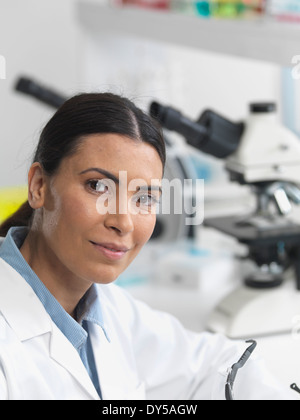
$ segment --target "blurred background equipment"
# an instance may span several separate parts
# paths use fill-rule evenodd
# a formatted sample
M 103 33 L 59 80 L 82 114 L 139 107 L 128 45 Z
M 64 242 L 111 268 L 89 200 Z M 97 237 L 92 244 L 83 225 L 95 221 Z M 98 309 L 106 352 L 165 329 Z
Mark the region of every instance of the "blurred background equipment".
M 17 82 L 15 87 L 16 91 L 30 96 L 35 98 L 43 103 L 55 108 L 59 108 L 63 104 L 67 98 L 65 98 L 60 94 L 53 90 L 39 84 L 33 80 L 25 77 L 20 77 Z

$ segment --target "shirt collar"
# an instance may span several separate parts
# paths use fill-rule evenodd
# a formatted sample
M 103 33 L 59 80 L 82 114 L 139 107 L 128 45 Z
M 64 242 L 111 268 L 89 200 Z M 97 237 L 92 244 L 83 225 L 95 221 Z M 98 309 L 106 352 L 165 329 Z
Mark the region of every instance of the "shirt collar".
M 99 325 L 102 329 L 107 339 L 109 339 L 104 323 L 97 286 L 94 283 L 77 305 L 76 311 L 78 323 L 69 315 L 41 281 L 28 264 L 22 255 L 19 249 L 22 245 L 28 233 L 28 228 L 24 227 L 15 227 L 10 229 L 3 243 L 0 248 L 0 256 L 13 268 L 21 275 L 32 288 L 44 306 L 46 310 L 52 319 L 77 350 L 80 350 L 81 346 L 86 342 L 87 337 L 87 333 L 83 327 L 83 321 L 90 322 Z

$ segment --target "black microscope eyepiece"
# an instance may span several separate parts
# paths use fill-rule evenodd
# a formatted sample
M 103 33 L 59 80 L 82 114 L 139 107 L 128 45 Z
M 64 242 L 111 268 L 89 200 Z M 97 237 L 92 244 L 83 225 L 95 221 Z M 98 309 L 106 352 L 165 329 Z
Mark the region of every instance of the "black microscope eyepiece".
M 195 122 L 184 116 L 177 110 L 171 107 L 162 105 L 157 102 L 152 102 L 150 106 L 150 114 L 159 121 L 162 126 L 167 129 L 181 134 L 189 144 L 203 152 L 218 158 L 225 158 L 233 153 L 237 148 L 240 142 L 241 137 L 244 130 L 244 123 L 234 123 L 210 110 L 207 110 L 202 114 L 197 122 Z

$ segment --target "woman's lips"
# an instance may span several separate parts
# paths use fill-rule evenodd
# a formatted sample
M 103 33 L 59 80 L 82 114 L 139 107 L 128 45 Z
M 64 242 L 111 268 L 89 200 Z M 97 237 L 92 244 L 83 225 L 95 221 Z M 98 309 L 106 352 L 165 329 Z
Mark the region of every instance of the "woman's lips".
M 97 250 L 98 251 L 108 259 L 113 260 L 121 260 L 130 249 L 126 247 L 119 245 L 115 244 L 97 243 L 91 241 L 91 243 Z

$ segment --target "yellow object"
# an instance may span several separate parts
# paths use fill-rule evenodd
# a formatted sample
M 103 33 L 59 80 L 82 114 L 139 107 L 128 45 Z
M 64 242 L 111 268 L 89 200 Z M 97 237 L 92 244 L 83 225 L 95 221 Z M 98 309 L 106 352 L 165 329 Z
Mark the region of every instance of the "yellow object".
M 7 219 L 11 215 L 27 200 L 27 196 L 28 186 L 18 186 L 20 187 L 0 188 L 0 223 Z

